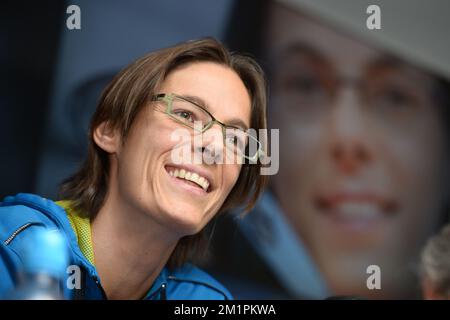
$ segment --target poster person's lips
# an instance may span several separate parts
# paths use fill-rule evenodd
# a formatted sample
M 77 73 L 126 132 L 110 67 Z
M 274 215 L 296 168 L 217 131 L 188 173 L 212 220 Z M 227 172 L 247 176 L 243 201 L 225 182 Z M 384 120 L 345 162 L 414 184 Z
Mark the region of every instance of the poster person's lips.
M 397 211 L 398 205 L 394 200 L 376 193 L 370 192 L 334 192 L 336 193 L 322 194 L 314 198 L 314 205 L 320 212 L 329 216 L 342 222 L 368 222 L 373 221 L 393 215 Z

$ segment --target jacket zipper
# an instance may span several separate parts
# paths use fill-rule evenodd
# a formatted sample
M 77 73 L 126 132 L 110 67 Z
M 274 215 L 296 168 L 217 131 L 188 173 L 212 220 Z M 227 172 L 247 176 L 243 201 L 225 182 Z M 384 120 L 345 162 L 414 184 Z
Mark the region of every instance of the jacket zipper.
M 151 300 L 156 296 L 159 294 L 159 300 L 167 300 L 167 296 L 166 292 L 167 284 L 166 282 L 163 282 L 158 289 L 154 291 L 151 295 L 143 299 L 147 300 Z
M 105 291 L 104 290 L 104 289 L 100 283 L 99 278 L 95 276 L 94 275 L 93 279 L 97 286 L 100 290 L 101 291 L 102 297 L 104 300 L 108 300 L 108 298 Z
M 30 222 L 23 225 L 16 230 L 4 241 L 4 244 L 5 246 L 9 245 L 16 236 L 29 227 L 33 225 L 37 225 L 41 223 L 31 222 Z
M 166 289 L 167 286 L 166 283 L 162 283 L 160 289 L 160 300 L 167 300 Z

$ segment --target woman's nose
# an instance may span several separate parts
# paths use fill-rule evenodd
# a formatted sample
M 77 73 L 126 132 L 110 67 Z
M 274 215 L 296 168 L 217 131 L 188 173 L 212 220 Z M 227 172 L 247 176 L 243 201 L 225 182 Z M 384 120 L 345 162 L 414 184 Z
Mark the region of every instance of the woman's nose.
M 215 124 L 213 126 L 201 134 L 200 133 L 201 143 L 195 144 L 196 149 L 195 152 L 199 153 L 208 164 L 213 164 L 209 162 L 221 163 L 223 152 L 224 142 L 221 125 Z
M 367 120 L 364 108 L 359 100 L 356 90 L 349 88 L 343 88 L 331 109 L 330 124 L 330 155 L 333 162 L 342 172 L 349 174 L 354 173 L 372 161 L 372 153 Z

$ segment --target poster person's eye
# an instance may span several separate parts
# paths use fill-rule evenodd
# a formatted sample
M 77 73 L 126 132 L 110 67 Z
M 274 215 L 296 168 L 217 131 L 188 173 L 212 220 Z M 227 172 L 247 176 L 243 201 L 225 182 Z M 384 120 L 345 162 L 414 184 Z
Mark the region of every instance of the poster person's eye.
M 417 99 L 410 93 L 401 88 L 391 87 L 390 88 L 386 88 L 375 94 L 373 98 L 373 103 L 376 107 L 385 108 L 397 109 L 402 108 L 409 108 L 414 107 L 417 103 Z
M 321 85 L 319 80 L 314 76 L 302 75 L 295 75 L 297 76 L 289 77 L 286 81 L 286 85 L 289 90 L 294 91 L 298 94 L 306 96 L 310 96 L 322 91 L 323 89 Z

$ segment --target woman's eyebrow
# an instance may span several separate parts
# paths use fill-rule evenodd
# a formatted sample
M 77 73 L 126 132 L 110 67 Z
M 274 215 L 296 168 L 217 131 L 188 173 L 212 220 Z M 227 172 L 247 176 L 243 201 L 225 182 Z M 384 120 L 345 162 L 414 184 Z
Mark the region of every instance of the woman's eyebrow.
M 189 101 L 194 103 L 200 106 L 212 114 L 211 109 L 207 103 L 201 98 L 197 96 L 189 95 L 179 95 Z M 245 122 L 238 118 L 233 118 L 223 123 L 227 124 L 226 125 L 239 127 L 240 128 L 244 130 L 248 130 L 248 127 Z M 218 121 L 223 121 L 219 119 L 218 119 Z
M 233 118 L 227 121 L 226 125 L 237 127 L 245 131 L 248 130 L 248 127 L 241 119 Z
M 186 95 L 182 94 L 184 95 L 179 95 L 189 101 L 194 103 L 202 107 L 210 112 L 210 109 L 207 103 L 201 98 L 197 96 L 190 95 Z

